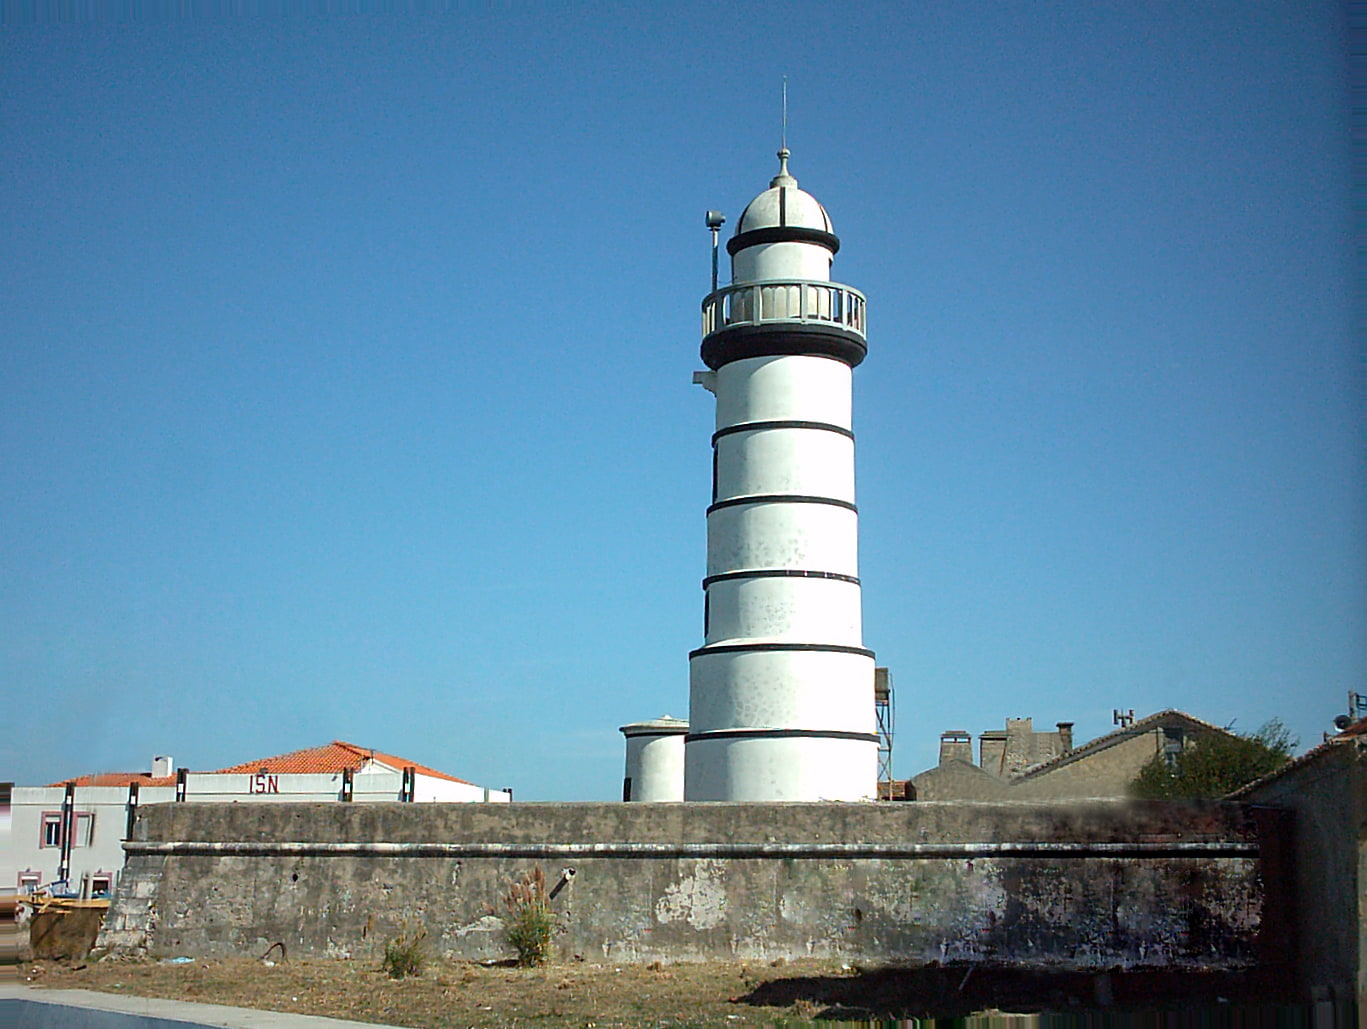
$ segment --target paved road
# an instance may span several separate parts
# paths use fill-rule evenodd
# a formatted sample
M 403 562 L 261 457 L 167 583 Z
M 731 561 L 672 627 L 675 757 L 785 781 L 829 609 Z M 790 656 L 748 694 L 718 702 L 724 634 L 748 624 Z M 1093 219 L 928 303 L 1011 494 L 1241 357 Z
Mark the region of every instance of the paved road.
M 375 1024 L 304 1015 L 271 1012 L 209 1004 L 109 994 L 80 990 L 40 989 L 18 983 L 0 983 L 0 1026 L 15 1026 L 19 1029 L 195 1029 L 200 1026 L 227 1029 L 396 1029 Z

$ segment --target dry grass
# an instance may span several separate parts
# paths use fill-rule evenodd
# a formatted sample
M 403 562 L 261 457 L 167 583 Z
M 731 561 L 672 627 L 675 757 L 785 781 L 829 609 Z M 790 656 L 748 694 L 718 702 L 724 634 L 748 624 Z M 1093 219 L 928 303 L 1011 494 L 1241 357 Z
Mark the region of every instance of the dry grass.
M 271 966 L 246 958 L 213 960 L 176 965 L 148 961 L 100 963 L 72 968 L 46 963 L 27 970 L 37 985 L 95 990 L 311 1014 L 413 1027 L 487 1026 L 585 1027 L 634 1026 L 736 1026 L 742 1024 L 771 1024 L 792 1014 L 792 1005 L 754 1007 L 740 1000 L 758 981 L 745 966 L 710 964 L 631 966 L 570 965 L 516 968 L 430 960 L 420 976 L 392 980 L 375 962 L 313 959 L 287 961 Z M 811 969 L 832 971 L 829 963 Z
M 72 967 L 51 963 L 27 966 L 23 975 L 36 985 L 197 1001 L 415 1027 L 658 1027 L 799 1024 L 812 1019 L 866 1020 L 877 1017 L 958 1017 L 985 1010 L 1062 1012 L 1095 1022 L 1101 1002 L 1109 1019 L 1119 1011 L 1182 1011 L 1189 1019 L 1204 1010 L 1226 1021 L 1244 1005 L 1264 1003 L 1284 995 L 1282 986 L 1251 973 L 1114 972 L 1106 975 L 960 966 L 858 970 L 829 961 L 807 961 L 761 965 L 738 963 L 691 963 L 612 966 L 581 963 L 526 968 L 489 966 L 431 958 L 419 976 L 391 980 L 375 960 L 292 959 L 268 966 L 258 959 L 236 958 L 169 964 L 152 961 L 109 961 Z M 1106 1000 L 1097 992 L 1104 979 Z

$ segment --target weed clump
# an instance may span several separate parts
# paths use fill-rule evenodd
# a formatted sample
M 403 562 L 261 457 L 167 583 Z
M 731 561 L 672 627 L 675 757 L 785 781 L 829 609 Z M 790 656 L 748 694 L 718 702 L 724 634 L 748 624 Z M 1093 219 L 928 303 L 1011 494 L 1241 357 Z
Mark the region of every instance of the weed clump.
M 549 955 L 550 942 L 555 925 L 555 919 L 546 887 L 544 874 L 539 866 L 520 880 L 512 882 L 505 898 L 508 914 L 505 920 L 505 931 L 509 943 L 517 953 L 519 966 L 528 967 L 544 964 Z
M 381 967 L 391 979 L 400 979 L 410 976 L 421 976 L 426 958 L 424 944 L 426 930 L 421 928 L 414 932 L 399 936 L 386 943 Z

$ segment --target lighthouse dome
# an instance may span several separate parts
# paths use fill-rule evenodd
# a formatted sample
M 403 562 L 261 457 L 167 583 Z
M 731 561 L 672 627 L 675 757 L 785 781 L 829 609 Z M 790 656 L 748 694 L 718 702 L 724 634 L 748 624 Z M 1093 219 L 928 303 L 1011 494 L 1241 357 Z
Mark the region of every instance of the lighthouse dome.
M 771 180 L 769 188 L 753 199 L 742 214 L 726 249 L 732 258 L 733 282 L 784 279 L 824 280 L 829 278 L 831 259 L 840 246 L 827 212 L 814 196 L 798 188 L 797 180 L 787 171 L 789 153 L 786 147 L 779 150 L 780 172 Z
M 771 180 L 770 187 L 753 199 L 741 216 L 735 230 L 736 237 L 755 230 L 789 227 L 815 230 L 825 233 L 833 233 L 831 221 L 825 209 L 815 197 L 798 187 L 797 181 L 787 170 L 788 150 L 779 150 L 780 172 Z

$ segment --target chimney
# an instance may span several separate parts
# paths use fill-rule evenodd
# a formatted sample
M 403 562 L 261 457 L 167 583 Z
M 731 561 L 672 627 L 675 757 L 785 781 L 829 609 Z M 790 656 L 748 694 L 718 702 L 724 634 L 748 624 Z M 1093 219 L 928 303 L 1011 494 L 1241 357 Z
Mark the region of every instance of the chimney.
M 972 739 L 970 734 L 965 731 L 951 730 L 942 733 L 940 740 L 939 765 L 944 765 L 950 761 L 957 760 L 972 764 Z
M 170 777 L 174 772 L 174 761 L 172 756 L 166 755 L 164 756 L 154 756 L 152 760 L 151 769 L 151 773 L 152 777 L 157 778 Z
M 981 734 L 979 738 L 979 766 L 984 770 L 1000 776 L 1005 774 L 1004 761 L 1007 744 L 1007 732 L 1003 730 L 990 730 Z
M 1073 729 L 1074 723 L 1070 722 L 1058 722 L 1057 727 L 1058 733 L 1061 745 L 1061 753 L 1067 753 L 1073 749 Z

